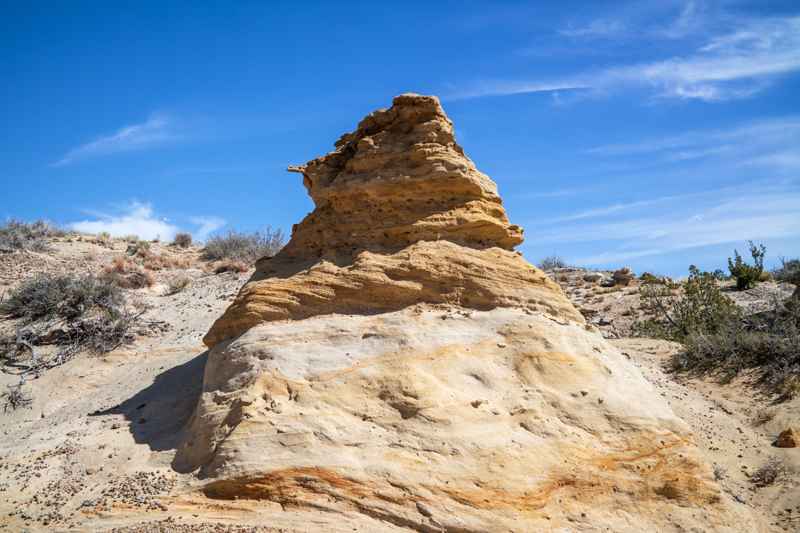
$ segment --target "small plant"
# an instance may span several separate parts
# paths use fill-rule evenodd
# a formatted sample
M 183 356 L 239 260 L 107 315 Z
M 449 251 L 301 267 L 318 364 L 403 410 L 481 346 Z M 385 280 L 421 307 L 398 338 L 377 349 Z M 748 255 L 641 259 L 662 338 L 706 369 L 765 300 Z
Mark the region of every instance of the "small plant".
M 545 271 L 552 270 L 558 268 L 565 268 L 567 265 L 565 260 L 559 256 L 554 255 L 543 258 L 538 265 L 540 269 Z
M 273 230 L 269 227 L 263 231 L 249 234 L 232 231 L 222 236 L 216 236 L 209 239 L 203 251 L 204 260 L 215 261 L 227 259 L 251 264 L 263 257 L 271 257 L 278 253 L 285 243 L 285 238 L 281 229 Z
M 754 263 L 753 265 L 745 263 L 738 251 L 734 249 L 734 259 L 728 258 L 728 267 L 732 277 L 736 278 L 736 286 L 738 290 L 745 290 L 753 287 L 759 282 L 764 271 L 763 266 L 763 262 L 766 251 L 766 247 L 762 244 L 757 246 L 751 241 L 749 241 L 749 250 Z
M 754 473 L 750 475 L 750 481 L 757 487 L 762 488 L 773 484 L 786 474 L 787 469 L 783 462 L 776 458 L 770 458 L 767 462 L 757 469 Z
M 175 276 L 168 281 L 166 295 L 173 295 L 183 291 L 191 283 L 191 279 L 187 276 L 183 275 Z
M 151 243 L 147 241 L 142 240 L 138 240 L 129 244 L 126 250 L 126 254 L 133 256 L 146 257 L 150 253 Z
M 124 236 L 123 239 L 126 242 L 131 243 L 135 243 L 139 241 L 140 240 L 138 236 L 134 234 L 131 234 Z
M 17 385 L 8 385 L 6 391 L 0 397 L 3 401 L 3 408 L 4 412 L 30 406 L 32 399 L 28 393 L 24 390 L 25 380 L 21 379 Z
M 773 277 L 776 281 L 794 284 L 796 287 L 793 297 L 800 298 L 800 259 L 789 259 L 781 258 L 781 266 L 773 271 Z
M 176 234 L 173 243 L 176 246 L 182 248 L 188 248 L 192 243 L 192 237 L 190 233 L 181 232 Z

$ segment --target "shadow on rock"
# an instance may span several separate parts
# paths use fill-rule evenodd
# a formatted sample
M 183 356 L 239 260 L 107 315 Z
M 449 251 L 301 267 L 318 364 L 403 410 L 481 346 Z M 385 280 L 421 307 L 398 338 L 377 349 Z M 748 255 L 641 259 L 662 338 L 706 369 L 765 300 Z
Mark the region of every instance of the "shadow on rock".
M 136 443 L 146 444 L 154 451 L 164 451 L 176 449 L 181 443 L 183 430 L 192 414 L 202 390 L 203 374 L 207 359 L 207 351 L 182 364 L 169 369 L 156 376 L 152 384 L 117 406 L 89 414 L 93 416 L 122 415 L 129 423 L 129 428 Z

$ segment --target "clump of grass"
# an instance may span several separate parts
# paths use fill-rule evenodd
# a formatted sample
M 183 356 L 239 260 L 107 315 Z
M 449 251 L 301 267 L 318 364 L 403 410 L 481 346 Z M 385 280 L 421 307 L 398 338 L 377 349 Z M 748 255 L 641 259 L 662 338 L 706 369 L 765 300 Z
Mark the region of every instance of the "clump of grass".
M 282 230 L 268 227 L 263 232 L 245 233 L 231 231 L 224 235 L 212 237 L 207 242 L 203 251 L 203 258 L 210 261 L 230 260 L 251 264 L 260 258 L 273 256 L 285 245 L 285 237 Z
M 540 269 L 546 271 L 555 269 L 560 268 L 564 268 L 568 266 L 565 260 L 559 256 L 555 255 L 551 255 L 542 259 L 538 265 Z
M 220 274 L 228 272 L 243 273 L 248 270 L 248 265 L 243 262 L 239 260 L 226 259 L 213 264 L 213 270 L 215 274 Z
M 178 275 L 173 277 L 168 281 L 166 295 L 173 295 L 181 292 L 189 286 L 192 280 L 187 276 L 183 275 Z
M 10 220 L 4 225 L 0 227 L 0 253 L 8 253 L 18 251 L 45 251 L 49 249 L 48 240 L 55 237 L 61 237 L 65 235 L 64 231 L 59 229 L 47 222 L 41 220 L 31 223 L 27 223 L 16 220 Z
M 103 270 L 103 278 L 117 287 L 127 289 L 137 289 L 154 286 L 155 281 L 153 275 L 142 266 L 132 259 L 122 256 L 117 256 Z
M 175 235 L 173 243 L 176 246 L 182 248 L 187 248 L 192 245 L 193 240 L 191 234 L 183 232 L 180 232 Z

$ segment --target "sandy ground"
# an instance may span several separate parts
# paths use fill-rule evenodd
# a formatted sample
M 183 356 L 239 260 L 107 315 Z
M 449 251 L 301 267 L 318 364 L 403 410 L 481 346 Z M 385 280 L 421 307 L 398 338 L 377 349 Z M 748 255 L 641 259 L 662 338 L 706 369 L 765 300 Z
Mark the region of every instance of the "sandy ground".
M 178 472 L 172 466 L 175 450 L 199 393 L 206 358 L 201 339 L 251 273 L 208 274 L 196 249 L 169 252 L 186 255 L 191 265 L 179 273 L 192 279 L 185 291 L 165 297 L 166 283 L 177 271 L 157 271 L 155 286 L 130 293 L 147 310 L 141 319 L 153 324 L 151 333 L 103 357 L 80 356 L 28 383 L 33 400 L 30 408 L 0 412 L 0 531 L 278 531 L 304 524 L 308 531 L 315 531 L 312 516 L 287 508 L 280 523 L 259 523 L 264 503 L 207 501 L 192 490 L 198 481 L 189 473 Z M 723 486 L 736 500 L 764 515 L 777 531 L 800 531 L 800 449 L 779 449 L 772 445 L 777 433 L 790 425 L 800 426 L 800 399 L 776 405 L 748 385 L 747 376 L 725 385 L 711 378 L 676 375 L 665 370 L 670 357 L 680 346 L 663 341 L 627 337 L 639 306 L 637 287 L 605 288 L 582 281 L 584 271 L 553 272 L 577 307 L 638 366 L 680 416 L 694 429 L 696 440 Z M 126 243 L 116 240 L 110 247 L 86 238 L 58 240 L 50 253 L 0 255 L 0 293 L 40 271 L 96 271 L 125 250 Z M 792 288 L 764 283 L 758 293 L 737 295 L 753 307 Z M 761 488 L 751 480 L 754 472 L 772 460 L 781 467 L 777 481 Z M 0 391 L 19 380 L 14 374 L 0 373 Z M 13 327 L 13 322 L 1 321 L 0 329 Z

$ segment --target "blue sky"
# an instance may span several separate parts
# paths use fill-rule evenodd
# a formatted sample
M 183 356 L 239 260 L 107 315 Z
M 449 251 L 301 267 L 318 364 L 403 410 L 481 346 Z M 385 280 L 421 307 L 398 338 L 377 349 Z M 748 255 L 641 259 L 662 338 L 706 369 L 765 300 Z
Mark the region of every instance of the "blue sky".
M 393 95 L 410 91 L 440 96 L 468 155 L 497 182 L 512 221 L 526 228 L 526 241 L 520 248 L 532 262 L 554 252 L 575 263 L 681 274 L 691 262 L 710 269 L 722 267 L 734 247 L 745 250 L 747 238 L 766 242 L 769 260 L 800 255 L 800 5 L 795 2 L 708 2 L 686 0 L 649 2 L 134 2 L 2 2 L 0 22 L 0 76 L 3 80 L 0 110 L 0 218 L 47 219 L 86 230 L 168 237 L 180 228 L 201 237 L 231 228 L 251 230 L 270 225 L 288 230 L 312 208 L 298 177 L 284 169 L 332 150 L 333 142 L 371 110 L 389 105 Z

